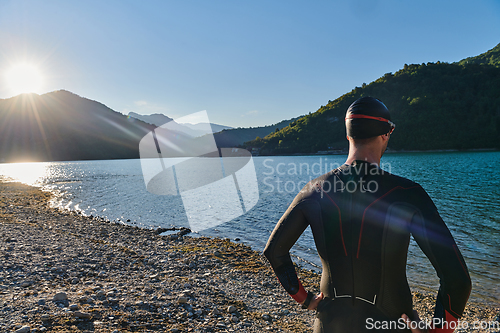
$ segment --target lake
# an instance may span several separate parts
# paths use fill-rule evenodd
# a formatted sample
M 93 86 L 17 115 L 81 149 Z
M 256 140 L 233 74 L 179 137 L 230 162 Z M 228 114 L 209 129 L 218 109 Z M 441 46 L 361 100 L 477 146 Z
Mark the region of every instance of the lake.
M 402 153 L 386 154 L 381 161 L 382 169 L 410 179 L 420 184 L 429 194 L 452 233 L 468 265 L 473 283 L 472 297 L 483 301 L 498 304 L 500 300 L 500 248 L 499 244 L 500 226 L 500 173 L 497 168 L 500 164 L 500 152 L 448 152 L 444 153 Z M 80 211 L 86 215 L 99 216 L 142 227 L 190 227 L 180 195 L 159 196 L 147 192 L 142 173 L 140 160 L 106 160 L 5 164 L 0 164 L 0 180 L 15 180 L 40 187 L 55 194 L 51 204 L 55 207 Z M 315 178 L 344 162 L 347 156 L 339 155 L 316 155 L 312 156 L 289 156 L 253 157 L 259 189 L 259 199 L 254 207 L 243 215 L 230 221 L 192 235 L 239 238 L 255 250 L 262 251 L 274 226 L 305 182 Z M 412 239 L 409 250 L 407 274 L 411 287 L 437 291 L 438 279 L 431 265 Z M 320 272 L 320 262 L 315 249 L 312 234 L 308 228 L 291 251 L 296 263 Z M 215 196 L 224 194 L 214 192 Z

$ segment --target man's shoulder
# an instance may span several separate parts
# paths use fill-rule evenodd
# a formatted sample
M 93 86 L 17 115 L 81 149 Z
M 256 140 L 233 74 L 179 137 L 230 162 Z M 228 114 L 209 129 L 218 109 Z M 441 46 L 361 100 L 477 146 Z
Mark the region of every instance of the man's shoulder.
M 314 179 L 313 179 L 306 183 L 306 185 L 302 188 L 301 192 L 305 192 L 312 193 L 317 192 L 319 188 L 323 187 L 322 186 L 328 179 L 331 174 L 331 171 L 327 173 L 322 175 Z
M 383 172 L 380 174 L 384 177 L 389 181 L 394 184 L 400 186 L 407 188 L 408 187 L 416 187 L 421 188 L 420 184 L 407 178 L 393 174 L 389 172 L 382 170 Z

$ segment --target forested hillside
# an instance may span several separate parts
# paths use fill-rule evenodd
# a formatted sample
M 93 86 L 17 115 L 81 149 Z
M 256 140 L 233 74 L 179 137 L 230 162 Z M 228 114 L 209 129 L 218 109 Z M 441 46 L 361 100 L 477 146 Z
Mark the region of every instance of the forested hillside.
M 497 45 L 497 46 L 487 52 L 475 57 L 471 57 L 461 60 L 461 61 L 457 63 L 461 65 L 473 64 L 477 64 L 490 65 L 498 67 L 500 67 L 500 44 Z
M 264 137 L 278 130 L 287 126 L 292 122 L 298 119 L 298 117 L 287 120 L 284 120 L 276 124 L 265 126 L 258 127 L 240 128 L 229 129 L 223 130 L 214 134 L 214 136 L 216 143 L 219 148 L 226 147 L 235 147 L 243 145 L 247 141 L 252 140 L 258 137 Z
M 493 49 L 479 56 L 465 59 L 457 63 L 434 63 L 406 65 L 396 73 L 388 73 L 372 83 L 363 85 L 321 107 L 314 113 L 303 117 L 293 122 L 288 126 L 261 139 L 254 140 L 246 143 L 247 148 L 261 148 L 261 154 L 314 153 L 318 151 L 347 148 L 344 120 L 346 110 L 353 101 L 364 96 L 372 96 L 381 99 L 387 106 L 396 125 L 396 129 L 390 139 L 389 148 L 397 150 L 466 149 L 485 148 L 500 148 L 500 44 Z
M 122 114 L 114 111 L 102 104 L 79 96 L 67 91 L 61 90 L 42 95 L 32 94 L 24 94 L 0 101 L 0 162 L 77 160 L 100 159 L 139 158 L 139 140 L 156 126 L 132 118 L 128 118 Z

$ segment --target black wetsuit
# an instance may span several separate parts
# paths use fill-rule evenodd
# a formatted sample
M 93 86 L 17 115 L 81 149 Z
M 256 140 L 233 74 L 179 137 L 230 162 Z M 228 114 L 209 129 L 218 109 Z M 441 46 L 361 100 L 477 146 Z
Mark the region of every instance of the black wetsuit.
M 377 166 L 361 161 L 356 161 L 351 165 L 344 165 L 308 183 L 296 197 L 281 219 L 272 233 L 264 251 L 282 285 L 290 295 L 297 295 L 302 287 L 297 277 L 289 251 L 307 226 L 311 227 L 317 250 L 322 262 L 323 270 L 320 287 L 326 298 L 320 302 L 313 332 L 375 332 L 375 322 L 392 322 L 395 326 L 403 312 L 412 318 L 412 298 L 406 276 L 407 253 L 411 234 L 433 265 L 440 279 L 440 287 L 436 303 L 435 317 L 454 321 L 461 316 L 470 293 L 471 283 L 466 265 L 449 230 L 439 215 L 433 202 L 421 186 L 409 180 L 385 172 Z M 399 332 L 397 325 L 394 330 L 384 330 Z

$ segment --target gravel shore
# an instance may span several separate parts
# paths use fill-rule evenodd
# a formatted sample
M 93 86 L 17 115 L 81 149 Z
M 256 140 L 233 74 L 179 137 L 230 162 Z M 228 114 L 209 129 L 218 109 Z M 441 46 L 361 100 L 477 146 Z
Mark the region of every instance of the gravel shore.
M 169 235 L 162 235 L 159 230 L 142 229 L 104 220 L 97 217 L 87 217 L 71 212 L 50 208 L 48 204 L 51 194 L 29 186 L 17 183 L 0 183 L 0 332 L 263 332 L 267 331 L 288 332 L 310 332 L 316 313 L 300 309 L 296 302 L 284 292 L 263 256 L 235 240 L 187 236 L 185 229 Z M 469 302 L 463 321 L 497 321 L 498 308 Z M 414 296 L 415 307 L 423 318 L 431 318 L 434 305 L 434 295 L 416 292 Z M 306 289 L 318 292 L 319 274 L 300 269 L 299 274 Z M 500 329 L 473 329 L 469 327 L 455 332 L 498 332 Z

